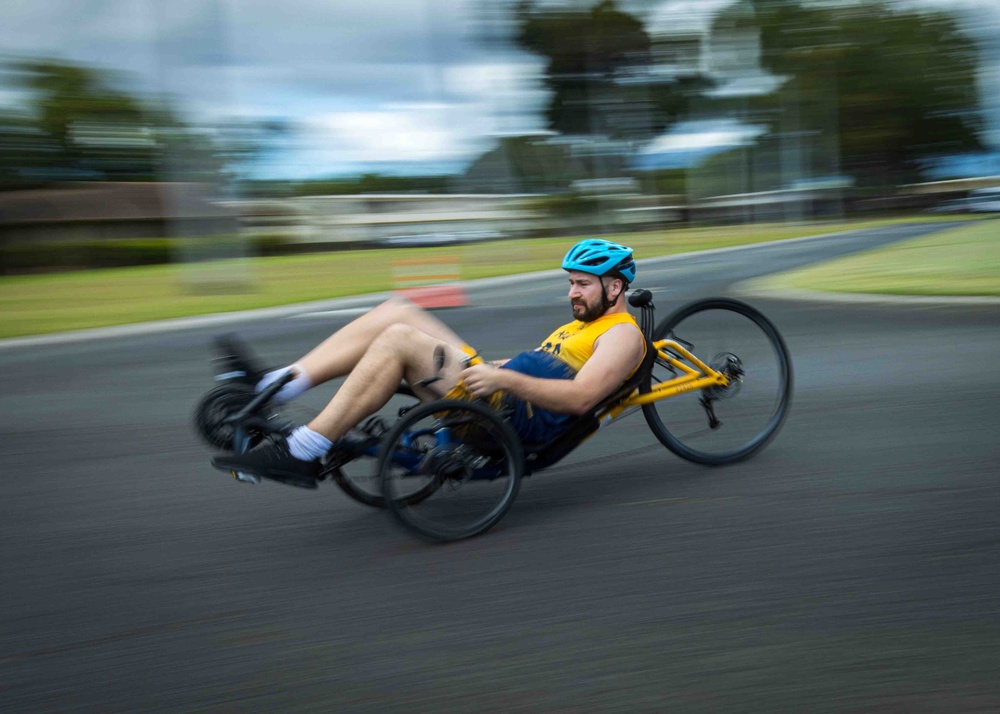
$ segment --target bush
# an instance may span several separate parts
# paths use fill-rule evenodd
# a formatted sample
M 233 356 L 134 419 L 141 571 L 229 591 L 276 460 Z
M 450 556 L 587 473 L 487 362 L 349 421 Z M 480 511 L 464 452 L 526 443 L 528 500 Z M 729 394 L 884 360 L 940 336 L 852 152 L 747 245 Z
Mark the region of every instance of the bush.
M 39 242 L 0 245 L 0 274 L 139 266 L 171 263 L 180 255 L 196 260 L 231 257 L 241 254 L 241 240 L 237 235 L 190 238 L 113 239 L 94 241 L 49 243 Z M 247 239 L 246 250 L 250 255 L 275 255 L 288 252 L 289 237 L 281 235 L 265 235 Z

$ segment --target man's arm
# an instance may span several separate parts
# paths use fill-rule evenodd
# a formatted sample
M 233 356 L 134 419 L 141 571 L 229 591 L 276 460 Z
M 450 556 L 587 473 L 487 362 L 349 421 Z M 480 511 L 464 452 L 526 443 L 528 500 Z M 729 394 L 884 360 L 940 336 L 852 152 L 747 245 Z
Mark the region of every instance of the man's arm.
M 630 325 L 617 325 L 606 332 L 596 341 L 594 353 L 572 380 L 536 378 L 510 370 L 501 370 L 488 365 L 479 365 L 464 370 L 460 376 L 469 390 L 477 396 L 486 396 L 498 390 L 505 390 L 544 409 L 558 413 L 583 414 L 590 410 L 622 384 L 642 359 L 644 342 L 641 333 Z

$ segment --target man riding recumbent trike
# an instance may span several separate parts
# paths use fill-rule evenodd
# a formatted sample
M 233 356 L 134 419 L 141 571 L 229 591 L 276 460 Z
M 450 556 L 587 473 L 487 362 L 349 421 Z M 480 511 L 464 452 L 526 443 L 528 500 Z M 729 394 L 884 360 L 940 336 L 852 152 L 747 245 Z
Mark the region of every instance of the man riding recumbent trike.
M 634 290 L 627 302 L 640 313 L 638 323 L 622 299 L 637 273 L 631 249 L 605 240 L 585 240 L 571 247 L 564 260 L 574 321 L 556 329 L 538 349 L 489 364 L 443 322 L 404 300 L 390 300 L 343 327 L 292 366 L 268 371 L 259 369 L 234 339 L 221 338 L 219 384 L 200 401 L 195 414 L 196 429 L 210 445 L 228 452 L 213 459 L 213 465 L 248 483 L 268 479 L 311 489 L 328 478 L 361 504 L 388 508 L 406 528 L 428 539 L 451 541 L 482 533 L 503 518 L 517 495 L 521 478 L 553 465 L 599 429 L 641 408 L 652 432 L 670 450 L 689 461 L 710 465 L 732 464 L 757 452 L 776 434 L 786 416 L 792 392 L 792 367 L 785 343 L 771 322 L 750 305 L 727 298 L 703 299 L 681 307 L 655 327 L 651 292 Z M 346 379 L 326 408 L 306 425 L 293 427 L 281 419 L 280 407 L 315 385 L 346 375 Z M 362 457 L 376 458 L 375 479 L 350 478 L 345 467 Z M 411 398 L 392 425 L 374 414 L 397 394 Z

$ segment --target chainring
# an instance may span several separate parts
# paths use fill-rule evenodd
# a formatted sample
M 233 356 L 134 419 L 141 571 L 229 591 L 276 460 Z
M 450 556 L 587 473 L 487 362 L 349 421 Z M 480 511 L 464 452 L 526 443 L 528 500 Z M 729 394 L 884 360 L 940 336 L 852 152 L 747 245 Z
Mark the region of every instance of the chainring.
M 195 409 L 193 419 L 196 432 L 209 445 L 220 450 L 234 451 L 235 425 L 225 423 L 226 419 L 247 405 L 256 395 L 255 390 L 249 385 L 236 382 L 222 384 L 213 388 L 201 399 Z M 259 443 L 263 435 L 257 430 L 251 430 L 250 436 L 251 440 L 250 447 Z

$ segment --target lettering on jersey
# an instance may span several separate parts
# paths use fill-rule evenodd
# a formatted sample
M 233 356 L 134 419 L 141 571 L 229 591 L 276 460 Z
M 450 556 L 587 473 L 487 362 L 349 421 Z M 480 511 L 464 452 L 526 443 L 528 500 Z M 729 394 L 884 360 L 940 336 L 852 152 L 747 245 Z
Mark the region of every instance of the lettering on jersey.
M 579 332 L 579 329 L 575 330 L 564 329 L 553 335 L 554 339 L 546 342 L 542 345 L 541 350 L 545 352 L 557 355 L 561 354 L 561 347 L 563 342 Z

